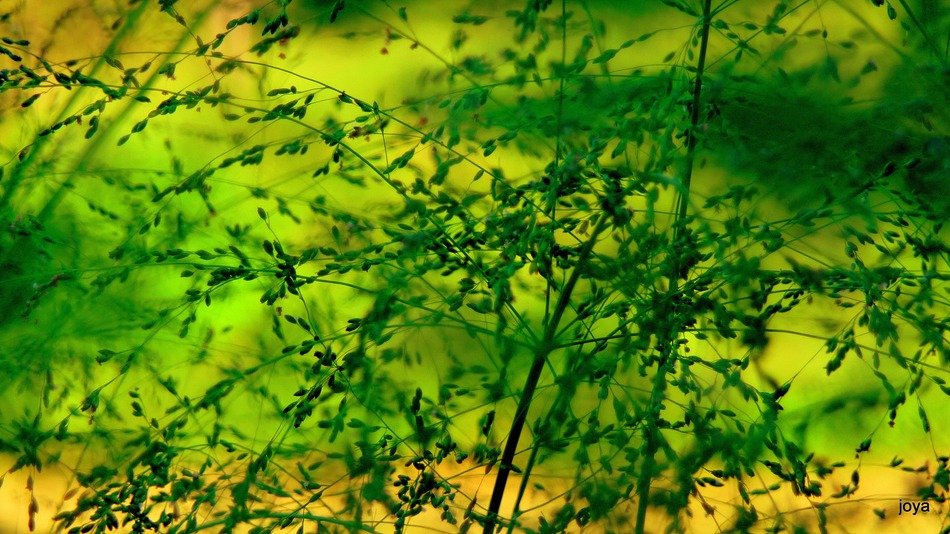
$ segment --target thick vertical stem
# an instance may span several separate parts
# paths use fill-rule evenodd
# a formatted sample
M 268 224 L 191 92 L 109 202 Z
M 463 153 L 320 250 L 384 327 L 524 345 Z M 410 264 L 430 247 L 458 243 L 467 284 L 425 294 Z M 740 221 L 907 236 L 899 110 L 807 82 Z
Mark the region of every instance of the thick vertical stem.
M 655 456 L 660 446 L 659 427 L 658 423 L 666 384 L 666 375 L 669 371 L 676 333 L 671 329 L 668 339 L 664 340 L 667 352 L 657 364 L 657 369 L 644 423 L 644 454 L 637 486 L 638 503 L 635 527 L 636 534 L 643 534 L 645 529 L 646 515 L 649 505 L 649 494 L 656 467 Z M 702 100 L 702 89 L 711 21 L 711 0 L 705 0 L 703 7 L 700 50 L 692 93 L 692 104 L 689 129 L 686 133 L 686 148 L 685 163 L 679 200 L 674 222 L 673 246 L 677 246 L 684 227 L 684 221 L 687 214 L 697 141 L 697 130 L 699 126 Z M 678 256 L 678 251 L 674 251 L 673 271 L 670 276 L 670 296 L 678 290 L 679 279 L 684 275 Z

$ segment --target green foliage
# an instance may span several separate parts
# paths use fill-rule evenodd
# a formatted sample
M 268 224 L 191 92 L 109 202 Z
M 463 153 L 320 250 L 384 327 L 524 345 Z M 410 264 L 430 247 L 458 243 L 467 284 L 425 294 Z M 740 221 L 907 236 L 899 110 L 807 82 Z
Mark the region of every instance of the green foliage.
M 0 167 L 0 330 L 3 391 L 27 393 L 0 417 L 0 451 L 12 459 L 9 472 L 61 463 L 75 470 L 55 520 L 68 532 L 142 532 L 401 531 L 424 523 L 445 530 L 560 532 L 593 525 L 606 531 L 703 531 L 702 513 L 722 529 L 741 532 L 819 529 L 839 520 L 834 506 L 861 494 L 862 473 L 896 431 L 931 444 L 918 469 L 894 456 L 888 469 L 921 477 L 915 498 L 943 503 L 950 488 L 946 441 L 948 248 L 943 237 L 947 175 L 946 56 L 934 36 L 947 27 L 928 4 L 870 2 L 867 6 L 666 0 L 628 12 L 594 2 L 529 1 L 508 12 L 488 5 L 428 14 L 425 3 L 283 2 L 240 3 L 131 2 L 114 13 L 103 39 L 91 53 L 70 49 L 66 34 L 19 36 L 16 10 L 0 20 L 6 161 Z M 341 86 L 324 61 L 354 75 L 380 62 L 394 73 L 384 85 Z M 426 37 L 426 16 L 451 29 L 444 45 Z M 845 39 L 835 16 L 864 29 Z M 851 430 L 843 445 L 821 437 L 846 427 Z M 909 35 L 900 47 L 882 33 L 892 28 Z

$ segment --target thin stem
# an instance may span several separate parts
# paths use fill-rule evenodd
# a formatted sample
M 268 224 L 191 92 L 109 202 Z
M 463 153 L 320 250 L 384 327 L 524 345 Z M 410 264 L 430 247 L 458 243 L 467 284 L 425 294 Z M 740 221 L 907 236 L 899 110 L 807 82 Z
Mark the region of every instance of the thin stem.
M 560 293 L 555 309 L 549 321 L 545 326 L 543 336 L 538 346 L 522 392 L 499 464 L 499 471 L 494 484 L 488 510 L 488 517 L 484 527 L 484 534 L 493 534 L 508 478 L 512 469 L 512 464 L 517 448 L 521 433 L 526 423 L 528 411 L 547 359 L 555 347 L 554 339 L 560 322 L 568 307 L 573 290 L 581 275 L 600 234 L 607 226 L 610 218 L 601 215 L 588 241 L 584 244 L 570 277 Z
M 508 529 L 508 534 L 513 532 L 516 520 L 520 513 L 520 505 L 525 492 L 538 451 L 538 440 L 534 439 L 527 464 L 523 472 Z M 565 76 L 562 71 L 559 82 L 556 135 L 555 144 L 555 173 L 560 165 L 561 157 L 564 97 Z M 546 259 L 547 267 L 547 277 L 545 289 L 545 296 L 544 319 L 546 324 L 550 317 L 550 311 L 551 297 L 554 290 L 553 271 L 553 255 L 549 253 Z M 548 218 L 552 221 L 556 221 L 556 208 L 558 183 L 552 177 L 546 209 Z M 567 52 L 567 23 L 566 0 L 561 0 L 562 44 L 561 65 L 566 64 Z M 557 226 L 552 224 L 552 228 Z
M 561 142 L 564 96 L 564 73 L 562 72 L 559 78 L 557 117 L 554 160 L 554 169 L 556 174 L 561 161 Z M 552 175 L 545 208 L 546 214 L 551 221 L 555 221 L 556 214 L 557 190 L 558 186 Z M 545 302 L 544 321 L 548 320 L 550 316 L 550 307 L 553 282 L 551 275 L 553 266 L 553 258 L 550 254 L 546 259 L 548 275 L 545 291 Z M 562 37 L 562 52 L 561 61 L 562 65 L 566 64 L 566 46 L 567 36 L 566 27 L 567 23 L 566 6 L 566 1 L 562 0 L 561 5 Z
M 24 177 L 24 173 L 41 153 L 44 146 L 49 143 L 53 136 L 36 137 L 23 159 L 13 167 L 12 172 L 5 185 L 3 193 L 0 197 L 0 209 L 4 208 L 10 204 L 18 186 Z M 137 7 L 126 14 L 124 23 L 112 37 L 104 52 L 99 56 L 87 75 L 89 77 L 94 77 L 102 67 L 106 65 L 106 58 L 112 56 L 125 36 L 134 29 L 148 4 L 147 2 L 142 2 Z M 88 86 L 80 84 L 63 105 L 52 124 L 58 123 L 65 119 L 84 93 Z
M 678 207 L 674 224 L 674 244 L 680 236 L 683 227 L 679 224 L 687 215 L 689 196 L 695 160 L 695 155 L 697 140 L 696 131 L 699 125 L 701 109 L 702 86 L 708 46 L 708 39 L 710 31 L 710 21 L 711 0 L 705 0 L 703 10 L 703 23 L 701 33 L 701 42 L 696 74 L 692 94 L 692 104 L 689 129 L 686 133 L 686 146 L 685 165 Z
M 64 196 L 70 189 L 75 176 L 86 171 L 86 167 L 91 158 L 95 156 L 106 140 L 112 140 L 107 133 L 123 124 L 125 119 L 140 103 L 136 100 L 129 98 L 122 109 L 113 117 L 108 126 L 102 129 L 91 141 L 73 165 L 73 170 L 53 193 L 44 205 L 37 216 L 38 220 L 45 222 L 62 200 Z M 178 40 L 172 48 L 172 53 L 167 55 L 162 64 L 152 70 L 152 75 L 136 90 L 140 93 L 151 90 L 161 75 L 162 68 L 171 62 L 172 54 L 179 52 L 189 38 L 195 35 L 187 27 L 180 35 Z M 197 14 L 191 21 L 191 26 L 197 30 L 218 3 L 212 1 L 208 6 Z
M 636 534 L 643 534 L 645 529 L 646 515 L 649 505 L 649 495 L 656 467 L 655 456 L 660 446 L 659 421 L 666 381 L 666 374 L 671 368 L 670 353 L 658 362 L 644 424 L 644 457 L 637 485 L 638 502 L 635 529 Z M 686 149 L 685 166 L 677 211 L 673 224 L 674 228 L 673 247 L 678 246 L 687 214 L 697 141 L 696 131 L 699 125 L 703 77 L 706 60 L 711 21 L 711 0 L 704 0 L 700 50 L 692 93 L 692 105 L 689 129 L 686 133 Z M 673 263 L 674 271 L 670 276 L 670 297 L 677 292 L 679 279 L 685 275 L 678 257 L 678 251 L 674 251 L 675 258 Z M 673 352 L 673 338 L 676 332 L 670 331 L 667 342 L 669 353 Z
M 898 0 L 911 20 L 918 29 L 925 42 L 933 51 L 936 58 L 944 62 L 945 62 L 945 58 L 943 57 L 939 48 L 932 38 L 930 36 L 926 28 L 907 3 L 906 0 Z
M 539 448 L 537 443 L 533 443 L 526 466 L 523 470 L 521 481 L 517 494 L 511 521 L 508 527 L 508 534 L 512 534 L 514 530 L 516 522 L 521 512 L 520 507 L 522 500 L 527 488 L 530 479 L 530 475 L 536 460 Z

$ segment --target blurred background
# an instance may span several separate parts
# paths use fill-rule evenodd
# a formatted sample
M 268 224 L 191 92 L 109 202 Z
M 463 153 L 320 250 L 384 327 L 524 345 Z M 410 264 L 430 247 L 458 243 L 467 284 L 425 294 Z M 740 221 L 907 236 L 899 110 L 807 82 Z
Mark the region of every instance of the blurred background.
M 150 2 L 60 1 L 0 1 L 0 35 L 8 39 L 0 59 L 0 363 L 0 473 L 28 459 L 0 485 L 0 532 L 26 532 L 31 514 L 42 533 L 76 484 L 77 468 L 128 456 L 142 422 L 128 416 L 129 391 L 148 399 L 155 417 L 184 396 L 199 397 L 233 370 L 262 367 L 241 394 L 228 397 L 223 414 L 197 422 L 191 432 L 196 448 L 209 433 L 223 431 L 257 451 L 278 434 L 305 450 L 327 434 L 319 430 L 287 439 L 280 412 L 308 364 L 274 358 L 301 336 L 280 315 L 308 316 L 331 333 L 374 306 L 375 294 L 351 288 L 322 286 L 306 295 L 308 308 L 264 306 L 260 296 L 271 289 L 263 282 L 225 285 L 214 291 L 213 307 L 181 298 L 204 285 L 183 273 L 194 256 L 213 263 L 244 254 L 254 261 L 266 259 L 253 235 L 281 242 L 287 251 L 330 246 L 343 251 L 374 233 L 362 224 L 392 211 L 394 202 L 355 165 L 338 166 L 320 134 L 292 121 L 247 122 L 250 116 L 291 92 L 314 97 L 306 119 L 328 131 L 360 114 L 341 103 L 337 90 L 386 110 L 406 123 L 383 142 L 371 124 L 351 141 L 373 163 L 401 154 L 418 142 L 404 133 L 445 123 L 480 162 L 516 180 L 539 176 L 552 151 L 542 135 L 520 137 L 504 150 L 483 157 L 478 136 L 536 124 L 558 104 L 554 79 L 539 80 L 534 90 L 509 89 L 522 51 L 535 48 L 540 73 L 561 56 L 560 33 L 518 41 L 507 2 L 351 2 L 330 22 L 335 2 L 288 2 L 287 14 L 300 34 L 262 38 L 259 25 L 228 25 L 258 7 L 259 2 L 235 0 L 180 2 L 164 12 Z M 730 185 L 753 184 L 763 193 L 748 215 L 773 221 L 816 205 L 819 200 L 875 174 L 906 198 L 922 200 L 930 220 L 942 220 L 950 210 L 946 9 L 929 0 L 889 3 L 843 0 L 796 3 L 728 0 L 711 42 L 706 114 L 695 182 L 696 205 Z M 861 494 L 840 508 L 838 531 L 933 531 L 945 525 L 946 510 L 877 524 L 874 508 L 896 514 L 896 499 L 912 494 L 920 478 L 886 469 L 897 456 L 915 468 L 948 451 L 946 432 L 924 433 L 912 407 L 887 429 L 886 393 L 867 366 L 854 365 L 826 378 L 824 339 L 855 319 L 818 301 L 780 319 L 755 362 L 762 381 L 796 379 L 783 413 L 812 448 L 845 458 L 864 437 L 874 434 L 873 455 L 863 457 Z M 569 1 L 569 55 L 588 44 L 593 57 L 635 39 L 607 60 L 592 64 L 567 87 L 562 128 L 589 131 L 610 120 L 615 101 L 652 99 L 665 88 L 661 70 L 685 57 L 695 18 L 662 2 Z M 404 354 L 393 355 L 393 388 L 436 390 L 449 380 L 477 389 L 487 387 L 485 376 L 452 377 L 473 341 L 463 332 L 447 328 L 402 331 Z M 797 261 L 832 266 L 849 261 L 839 226 L 804 231 L 793 248 Z M 466 92 L 474 83 L 499 85 L 476 119 L 440 106 L 444 98 Z M 945 429 L 948 422 L 946 395 L 930 383 L 919 394 L 934 429 Z M 21 63 L 37 72 L 82 72 L 104 84 L 87 86 L 51 75 L 31 86 L 30 76 L 10 70 Z M 193 97 L 217 83 L 230 96 L 218 105 Z M 458 415 L 473 443 L 484 410 Z M 480 471 L 458 476 L 476 492 L 490 486 Z M 129 75 L 142 100 L 115 94 Z M 436 156 L 413 160 L 424 173 L 438 168 Z M 179 98 L 175 113 L 154 113 L 162 100 Z M 860 218 L 875 199 L 854 198 L 854 215 Z M 698 511 L 696 533 L 718 527 Z M 909 337 L 899 349 L 911 354 L 921 341 Z M 215 54 L 201 49 L 227 31 Z M 778 9 L 791 12 L 777 26 L 768 24 Z M 181 194 L 161 194 L 191 181 L 197 185 Z M 93 398 L 102 403 L 92 411 L 76 409 Z M 262 16 L 275 14 L 279 2 L 264 4 Z M 415 359 L 424 359 L 432 372 L 419 373 Z M 286 157 L 254 157 L 282 148 Z M 269 213 L 266 224 L 256 215 L 259 206 Z M 543 304 L 524 287 L 525 300 Z M 452 173 L 460 185 L 471 178 Z M 716 350 L 737 350 L 725 342 Z

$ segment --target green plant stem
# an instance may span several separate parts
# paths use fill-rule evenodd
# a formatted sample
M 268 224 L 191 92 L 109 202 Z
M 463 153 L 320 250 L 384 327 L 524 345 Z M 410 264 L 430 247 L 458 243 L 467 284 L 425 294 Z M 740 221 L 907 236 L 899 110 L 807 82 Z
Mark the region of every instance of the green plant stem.
M 670 360 L 673 351 L 674 331 L 669 331 L 669 338 L 665 340 L 668 352 L 658 363 L 644 425 L 644 455 L 637 486 L 638 502 L 635 526 L 635 534 L 643 534 L 650 500 L 649 495 L 656 466 L 655 456 L 660 446 L 659 425 L 660 413 L 666 385 L 666 374 L 670 369 Z M 692 105 L 689 130 L 686 134 L 686 146 L 685 165 L 678 207 L 673 225 L 674 229 L 673 246 L 677 246 L 684 227 L 684 221 L 687 215 L 697 139 L 696 133 L 699 123 L 702 99 L 702 87 L 711 23 L 711 0 L 704 0 L 700 49 L 692 93 Z M 680 265 L 678 250 L 674 252 L 673 271 L 670 277 L 670 297 L 678 291 L 678 281 L 684 274 Z
M 601 214 L 589 239 L 585 243 L 578 257 L 577 262 L 568 280 L 560 292 L 554 311 L 545 327 L 542 339 L 536 349 L 534 358 L 523 388 L 499 464 L 499 469 L 492 492 L 488 510 L 488 517 L 484 527 L 484 534 L 492 534 L 494 530 L 517 448 L 521 433 L 526 423 L 528 411 L 547 359 L 555 347 L 554 339 L 560 322 L 570 302 L 570 297 L 601 232 L 607 227 L 609 218 Z
M 42 136 L 35 139 L 22 161 L 18 162 L 13 168 L 10 176 L 7 180 L 3 193 L 0 197 L 0 210 L 4 209 L 11 203 L 20 183 L 25 178 L 24 173 L 41 153 L 44 146 L 52 140 L 53 136 Z M 136 26 L 139 20 L 149 3 L 141 2 L 137 7 L 126 14 L 122 25 L 112 38 L 104 51 L 86 75 L 93 78 L 102 67 L 106 65 L 106 59 L 114 54 L 120 43 Z M 58 123 L 67 117 L 70 111 L 80 99 L 88 87 L 80 85 L 71 94 L 55 119 L 52 124 Z
M 522 472 L 522 479 L 518 489 L 512 513 L 511 521 L 508 526 L 508 534 L 512 533 L 517 519 L 520 514 L 520 507 L 538 452 L 538 439 L 534 439 L 526 466 Z M 560 165 L 561 157 L 561 138 L 563 122 L 564 90 L 565 77 L 562 73 L 559 80 L 557 118 L 555 149 L 555 169 Z M 547 258 L 547 270 L 549 274 L 545 289 L 544 319 L 546 323 L 550 317 L 550 306 L 554 283 L 549 273 L 553 273 L 553 256 L 549 254 Z M 561 0 L 562 43 L 561 56 L 561 63 L 565 65 L 567 54 L 567 23 L 566 0 Z M 554 222 L 556 218 L 557 184 L 552 182 L 548 195 L 546 210 L 548 218 Z
M 295 520 L 303 520 L 310 521 L 320 524 L 328 524 L 340 526 L 345 528 L 350 532 L 365 532 L 374 533 L 379 531 L 359 521 L 349 521 L 331 516 L 326 516 L 304 513 L 297 511 L 290 513 L 283 513 L 267 510 L 256 510 L 247 513 L 247 520 L 264 519 L 279 519 L 292 518 Z M 228 524 L 231 519 L 228 515 L 215 520 L 206 522 L 196 526 L 193 531 L 205 530 Z
M 678 206 L 674 223 L 674 237 L 673 241 L 675 244 L 682 231 L 681 221 L 686 218 L 687 212 L 693 171 L 694 167 L 697 138 L 696 131 L 698 127 L 701 111 L 702 85 L 707 53 L 710 24 L 711 0 L 705 0 L 703 8 L 703 22 L 701 32 L 701 39 L 699 55 L 692 93 L 692 104 L 689 129 L 686 133 L 686 147 L 685 164 Z
M 111 122 L 94 137 L 74 164 L 73 170 L 53 193 L 44 205 L 37 216 L 39 222 L 45 222 L 62 200 L 65 194 L 70 188 L 75 177 L 86 171 L 89 160 L 95 155 L 106 141 L 112 139 L 108 134 L 113 130 L 122 125 L 131 112 L 138 107 L 139 101 L 129 98 L 122 109 L 112 118 Z M 193 36 L 192 30 L 186 27 L 170 52 L 166 56 L 162 64 L 152 69 L 152 74 L 138 90 L 140 93 L 150 90 L 159 78 L 162 67 L 170 63 L 173 56 L 180 51 L 189 38 Z M 218 3 L 214 1 L 196 15 L 192 20 L 191 27 L 197 30 Z
M 539 449 L 539 444 L 536 440 L 532 445 L 528 460 L 523 471 L 516 498 L 511 521 L 508 527 L 508 534 L 513 534 L 515 525 L 520 514 L 520 508 L 521 502 L 526 492 L 528 483 L 530 479 L 530 475 L 536 460 Z
M 554 157 L 555 168 L 559 167 L 561 160 L 561 139 L 563 119 L 564 89 L 564 75 L 562 74 L 559 79 L 557 121 Z M 554 221 L 556 217 L 557 187 L 552 178 L 552 183 L 547 195 L 547 200 L 545 211 L 549 219 Z M 567 24 L 566 1 L 562 0 L 561 5 L 562 37 L 562 43 L 561 60 L 562 64 L 566 63 Z M 549 318 L 552 287 L 552 280 L 548 278 L 545 290 L 545 303 L 544 314 L 545 322 Z M 548 254 L 547 263 L 548 274 L 552 272 L 553 258 Z
M 930 36 L 926 28 L 907 3 L 906 0 L 898 0 L 908 16 L 920 32 L 926 44 L 933 50 L 935 57 L 945 63 L 946 59 L 941 52 L 938 46 Z

